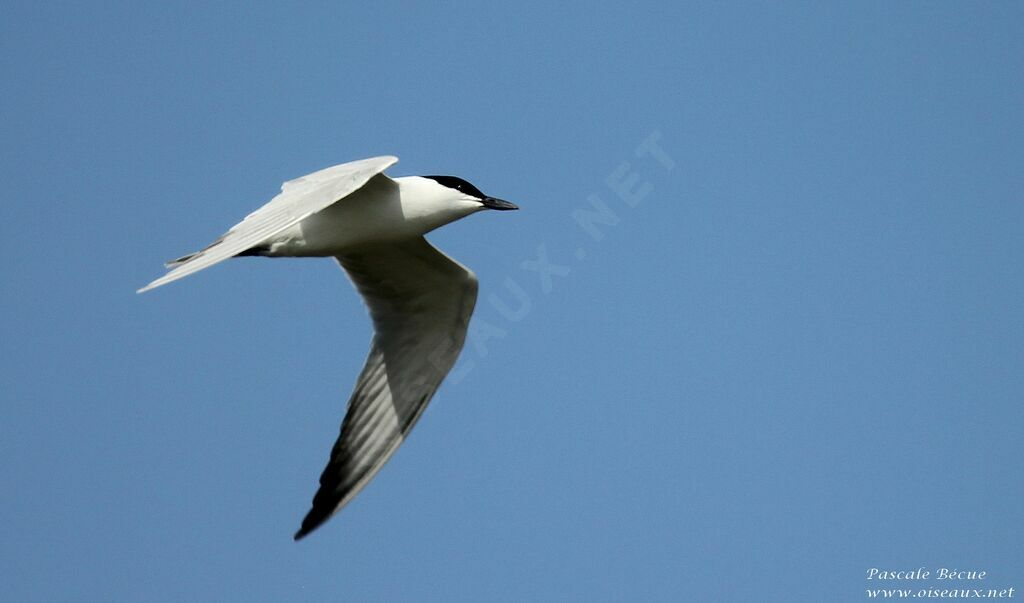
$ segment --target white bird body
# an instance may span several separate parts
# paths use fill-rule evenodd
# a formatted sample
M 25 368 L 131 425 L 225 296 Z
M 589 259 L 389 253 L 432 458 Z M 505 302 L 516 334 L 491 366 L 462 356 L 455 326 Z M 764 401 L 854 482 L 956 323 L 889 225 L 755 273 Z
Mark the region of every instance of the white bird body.
M 282 192 L 204 249 L 168 263 L 169 272 L 138 291 L 144 292 L 236 256 L 303 257 L 335 256 L 367 303 L 374 326 L 374 335 L 368 357 L 351 396 L 338 439 L 320 479 L 320 487 L 295 539 L 300 539 L 319 526 L 351 500 L 380 469 L 409 433 L 461 351 L 478 292 L 475 274 L 431 246 L 422 236 L 441 226 L 484 209 L 518 209 L 513 204 L 487 196 L 463 179 L 447 176 L 389 178 L 381 173 L 398 159 L 387 155 L 339 165 L 284 183 Z
M 441 226 L 485 209 L 480 203 L 469 198 L 465 200 L 451 198 L 451 190 L 428 178 L 414 176 L 391 179 L 381 174 L 370 179 L 364 186 L 347 196 L 342 203 L 335 203 L 266 240 L 267 252 L 260 254 L 272 257 L 317 257 L 334 256 L 349 250 L 370 244 L 405 239 L 423 235 Z

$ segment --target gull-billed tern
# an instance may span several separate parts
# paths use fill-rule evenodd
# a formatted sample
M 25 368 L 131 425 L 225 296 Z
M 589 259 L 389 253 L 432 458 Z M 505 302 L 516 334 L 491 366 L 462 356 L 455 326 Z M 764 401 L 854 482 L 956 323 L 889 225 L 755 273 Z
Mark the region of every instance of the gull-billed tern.
M 310 533 L 342 508 L 368 483 L 404 440 L 455 361 L 463 345 L 477 295 L 477 280 L 473 272 L 431 246 L 422 235 L 444 225 L 484 209 L 517 210 L 514 204 L 484 194 L 472 184 L 453 176 L 417 176 L 390 178 L 381 172 L 398 161 L 394 156 L 381 156 L 338 165 L 283 183 L 281 193 L 240 222 L 206 248 L 168 263 L 169 272 L 138 291 L 142 293 L 236 256 L 297 257 L 335 257 L 365 300 L 375 329 L 370 352 L 350 398 L 339 437 L 334 446 L 310 509 L 295 537 L 296 541 Z

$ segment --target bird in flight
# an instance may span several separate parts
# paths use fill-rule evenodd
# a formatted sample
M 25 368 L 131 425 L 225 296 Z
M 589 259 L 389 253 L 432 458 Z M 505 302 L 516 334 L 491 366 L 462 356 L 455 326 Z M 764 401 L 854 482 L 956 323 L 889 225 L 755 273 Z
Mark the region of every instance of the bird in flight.
M 394 156 L 382 156 L 336 165 L 282 184 L 282 192 L 202 250 L 168 262 L 169 272 L 137 291 L 145 292 L 236 256 L 293 257 L 335 257 L 367 304 L 374 328 L 369 354 L 351 395 L 341 429 L 309 511 L 294 538 L 302 539 L 340 510 L 372 479 L 405 439 L 455 361 L 463 345 L 477 295 L 477 280 L 473 272 L 430 245 L 422 235 L 439 227 L 482 210 L 515 210 L 515 204 L 486 195 L 464 179 L 451 176 L 415 176 L 390 178 L 382 172 L 398 161 Z

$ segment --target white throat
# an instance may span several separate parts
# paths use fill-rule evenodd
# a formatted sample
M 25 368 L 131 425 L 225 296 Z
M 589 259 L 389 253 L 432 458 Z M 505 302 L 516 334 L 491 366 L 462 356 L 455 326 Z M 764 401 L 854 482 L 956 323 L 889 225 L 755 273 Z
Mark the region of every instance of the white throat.
M 420 235 L 484 209 L 480 201 L 458 191 L 439 184 L 433 179 L 417 176 L 407 176 L 393 179 L 399 185 L 402 213 L 406 221 L 415 226 Z

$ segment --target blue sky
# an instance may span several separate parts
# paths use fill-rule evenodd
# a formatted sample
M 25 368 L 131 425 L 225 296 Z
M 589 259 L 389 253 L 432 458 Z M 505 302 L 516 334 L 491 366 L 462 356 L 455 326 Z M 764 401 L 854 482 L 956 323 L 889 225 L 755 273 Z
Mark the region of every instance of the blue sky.
M 0 597 L 6 600 L 409 600 L 583 600 L 860 601 L 873 586 L 1024 588 L 1024 406 L 1024 202 L 1024 35 L 1020 3 L 851 3 L 477 4 L 329 3 L 293 5 L 12 2 L 0 18 L 0 142 L 4 188 L 0 452 L 4 536 L 0 541 Z M 358 296 L 330 260 L 236 260 L 140 297 L 133 291 L 162 273 L 161 262 L 200 247 L 275 194 L 281 182 L 329 165 L 381 153 L 401 157 L 391 174 L 457 174 L 523 210 L 478 215 L 434 233 L 431 241 L 476 270 L 482 286 L 473 335 L 456 370 L 396 457 L 349 507 L 304 542 L 291 540 L 316 486 L 369 340 L 370 325 Z M 984 582 L 868 582 L 872 569 L 984 569 Z M 588 230 L 578 219 L 596 200 L 615 216 Z M 625 178 L 646 196 L 629 204 L 608 184 Z M 636 153 L 652 135 L 665 156 Z

